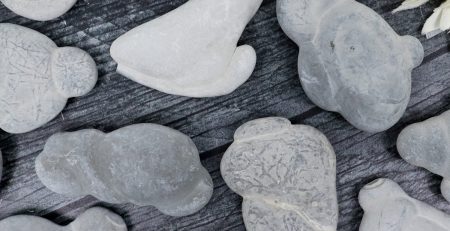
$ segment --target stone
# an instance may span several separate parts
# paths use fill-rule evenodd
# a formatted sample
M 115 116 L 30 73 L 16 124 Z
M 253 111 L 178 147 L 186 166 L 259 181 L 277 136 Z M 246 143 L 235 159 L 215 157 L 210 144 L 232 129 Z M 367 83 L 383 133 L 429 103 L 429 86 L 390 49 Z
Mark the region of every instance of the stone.
M 326 137 L 319 131 L 313 127 L 302 125 L 293 125 L 285 118 L 263 118 L 246 123 L 237 130 L 234 137 L 235 141 L 226 152 L 221 162 L 221 173 L 227 185 L 235 192 L 243 197 L 242 211 L 245 225 L 248 230 L 265 230 L 269 231 L 292 230 L 319 230 L 328 231 L 337 229 L 338 211 L 336 189 L 336 160 L 334 150 Z
M 42 21 L 47 21 L 52 20 L 57 18 L 65 13 L 70 10 L 77 0 L 0 0 L 5 6 L 15 13 L 19 15 L 33 20 Z
M 397 140 L 397 148 L 400 155 L 404 160 L 413 165 L 422 167 L 445 178 L 441 186 L 443 196 L 450 202 L 450 118 L 450 110 L 440 115 L 421 122 L 410 125 L 401 132 Z
M 81 96 L 86 94 L 95 87 L 97 79 L 97 68 L 95 62 L 86 52 L 74 47 L 67 47 L 59 48 L 52 40 L 36 31 L 15 24 L 0 23 L 0 128 L 9 133 L 24 133 L 34 130 L 55 118 L 64 108 L 68 98 Z
M 107 134 L 97 130 L 91 129 L 65 133 L 58 133 L 49 138 L 42 153 L 36 158 L 36 173 L 44 185 L 54 192 L 71 197 L 82 197 L 90 194 L 102 201 L 115 204 L 130 203 L 140 206 L 154 206 L 165 214 L 172 216 L 183 216 L 192 214 L 198 211 L 206 205 L 211 197 L 213 189 L 212 179 L 206 169 L 201 165 L 198 151 L 192 140 L 187 136 L 170 128 L 154 124 L 138 124 L 123 128 Z
M 359 198 L 360 204 L 364 211 L 364 215 L 359 230 L 362 231 L 423 231 L 427 230 L 440 231 L 448 231 L 450 226 L 450 216 L 425 203 L 410 197 L 404 192 L 398 184 L 388 179 L 379 179 L 367 185 L 360 191 Z
M 122 218 L 119 216 L 103 208 L 96 207 L 87 210 L 74 221 L 66 226 L 60 226 L 42 218 L 28 215 L 18 215 L 10 217 L 0 221 L 0 230 L 3 231 L 31 231 L 29 230 L 38 231 L 95 231 L 127 231 L 127 227 Z
M 117 71 L 121 74 L 139 83 L 166 93 L 171 94 L 192 97 L 211 97 L 225 95 L 231 93 L 241 85 L 251 76 L 256 64 L 256 52 L 250 45 L 237 46 L 238 41 L 246 26 L 261 5 L 262 0 L 247 0 L 243 1 L 235 0 L 191 0 L 178 8 L 158 18 L 144 24 L 130 31 L 113 42 L 111 49 L 111 55 L 118 64 Z
M 411 71 L 423 61 L 424 51 L 420 41 L 411 36 L 399 36 L 387 23 L 382 17 L 369 8 L 353 0 L 277 0 L 277 16 L 282 28 L 289 37 L 300 46 L 300 50 L 298 64 L 301 83 L 308 97 L 318 106 L 328 111 L 338 112 L 349 122 L 358 129 L 368 132 L 380 132 L 388 129 L 398 122 L 404 113 L 410 99 L 411 89 Z

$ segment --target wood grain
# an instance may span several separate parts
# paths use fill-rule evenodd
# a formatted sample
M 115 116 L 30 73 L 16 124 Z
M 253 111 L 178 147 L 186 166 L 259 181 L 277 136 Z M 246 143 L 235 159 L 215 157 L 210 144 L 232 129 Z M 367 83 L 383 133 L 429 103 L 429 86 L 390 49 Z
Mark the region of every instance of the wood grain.
M 424 45 L 426 56 L 423 64 L 413 71 L 412 98 L 408 110 L 400 122 L 390 130 L 377 134 L 369 134 L 356 130 L 337 114 L 324 111 L 315 106 L 305 95 L 298 80 L 297 67 L 298 48 L 282 32 L 277 22 L 275 10 L 275 0 L 264 0 L 263 5 L 242 36 L 240 44 L 249 44 L 256 49 L 258 57 L 257 67 L 250 80 L 232 94 L 222 97 L 206 99 L 194 99 L 168 95 L 142 86 L 123 77 L 115 72 L 116 65 L 109 55 L 109 47 L 117 37 L 136 26 L 153 19 L 183 4 L 187 0 L 80 0 L 73 9 L 59 19 L 48 22 L 35 22 L 17 16 L 4 7 L 0 5 L 0 21 L 18 24 L 34 29 L 49 36 L 60 46 L 77 46 L 89 52 L 98 64 L 100 77 L 96 88 L 87 96 L 69 100 L 67 107 L 58 118 L 38 130 L 23 135 L 11 135 L 0 131 L 0 147 L 4 156 L 4 174 L 0 186 L 0 219 L 16 214 L 31 214 L 45 217 L 59 224 L 67 224 L 87 208 L 98 205 L 110 208 L 125 218 L 130 230 L 140 231 L 155 230 L 245 230 L 241 214 L 241 198 L 227 187 L 220 176 L 219 165 L 222 154 L 231 143 L 234 131 L 246 121 L 267 116 L 281 116 L 289 118 L 296 124 L 307 124 L 316 127 L 326 134 L 334 146 L 337 156 L 337 182 L 340 213 L 338 230 L 357 231 L 363 214 L 357 200 L 358 193 L 363 185 L 378 177 L 386 177 L 395 180 L 412 196 L 449 213 L 450 204 L 444 200 L 439 191 L 440 178 L 424 170 L 410 165 L 400 159 L 395 146 L 397 135 L 407 125 L 430 117 L 450 109 L 450 36 L 444 33 L 429 40 L 420 35 L 421 26 L 440 1 L 432 1 L 419 9 L 393 14 L 389 13 L 400 4 L 401 0 L 364 0 L 360 1 L 381 14 L 398 33 L 416 36 Z M 202 160 L 214 179 L 215 191 L 210 203 L 198 213 L 188 217 L 176 218 L 165 216 L 152 207 L 138 207 L 131 205 L 111 205 L 100 202 L 91 197 L 79 198 L 68 198 L 52 193 L 41 184 L 34 171 L 34 161 L 49 136 L 60 131 L 71 131 L 86 128 L 95 128 L 107 132 L 132 124 L 145 122 L 158 123 L 177 129 L 191 137 L 199 148 Z

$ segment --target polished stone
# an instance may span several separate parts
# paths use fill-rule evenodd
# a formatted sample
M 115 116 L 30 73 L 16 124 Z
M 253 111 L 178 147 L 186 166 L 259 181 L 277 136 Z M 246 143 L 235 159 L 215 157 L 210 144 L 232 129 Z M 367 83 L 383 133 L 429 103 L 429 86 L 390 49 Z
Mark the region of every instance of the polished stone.
M 87 210 L 74 221 L 66 226 L 59 226 L 46 219 L 34 216 L 24 215 L 18 215 L 10 217 L 0 221 L 0 230 L 3 231 L 75 231 L 127 231 L 127 226 L 121 217 L 103 208 L 96 207 Z
M 87 94 L 95 86 L 97 79 L 97 66 L 89 54 L 80 49 L 72 47 L 59 48 L 51 39 L 40 33 L 22 26 L 5 23 L 0 23 L 0 128 L 9 133 L 25 133 L 38 128 L 55 118 L 64 108 L 68 98 L 81 96 Z
M 160 17 L 142 25 L 128 32 L 119 38 L 112 44 L 111 55 L 118 64 L 117 71 L 127 77 L 139 83 L 166 93 L 192 97 L 211 97 L 225 95 L 231 93 L 241 85 L 251 76 L 256 64 L 256 54 L 254 49 L 248 45 L 237 46 L 238 41 L 247 24 L 257 11 L 263 0 L 247 0 L 243 1 L 231 0 L 191 0 L 178 8 Z
M 397 183 L 388 179 L 379 179 L 367 185 L 360 191 L 359 198 L 360 204 L 364 211 L 364 215 L 359 230 L 362 231 L 426 231 L 430 230 L 437 231 L 448 231 L 450 226 L 450 215 L 447 214 L 425 203 L 410 197 L 403 191 Z
M 245 225 L 248 230 L 269 230 L 273 231 L 288 230 L 336 230 L 338 215 L 338 211 L 336 191 L 336 160 L 334 151 L 327 138 L 319 131 L 312 127 L 304 125 L 291 125 L 288 119 L 278 118 L 266 118 L 252 121 L 245 124 L 238 129 L 235 134 L 235 140 L 225 154 L 221 162 L 221 172 L 225 181 L 230 188 L 244 198 L 242 208 Z
M 421 64 L 424 55 L 424 51 L 419 40 L 411 36 L 399 36 L 381 16 L 371 9 L 353 0 L 277 0 L 277 11 L 278 19 L 285 33 L 301 47 L 298 62 L 300 78 L 303 88 L 310 99 L 317 105 L 326 110 L 340 113 L 351 124 L 361 130 L 369 132 L 379 132 L 384 131 L 393 126 L 403 115 L 410 100 L 411 88 L 411 72 L 413 68 Z
M 93 129 L 67 133 L 54 134 L 47 142 L 42 153 L 38 157 L 36 161 L 36 173 L 44 185 L 54 192 L 72 197 L 80 197 L 91 195 L 103 201 L 116 204 L 131 203 L 141 206 L 154 206 L 167 215 L 176 216 L 183 216 L 192 214 L 203 208 L 208 202 L 212 194 L 213 188 L 212 178 L 200 162 L 198 150 L 192 140 L 187 136 L 173 129 L 155 124 L 138 124 L 123 128 L 107 134 Z

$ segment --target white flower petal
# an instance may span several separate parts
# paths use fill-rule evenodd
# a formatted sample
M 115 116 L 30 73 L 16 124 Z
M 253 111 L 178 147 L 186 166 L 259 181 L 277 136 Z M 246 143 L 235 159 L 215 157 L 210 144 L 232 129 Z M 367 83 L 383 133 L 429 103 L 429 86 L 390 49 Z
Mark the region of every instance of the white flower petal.
M 422 34 L 426 35 L 427 38 L 430 38 L 446 30 L 450 30 L 450 0 L 448 0 L 442 4 L 439 8 L 435 9 L 433 14 L 431 16 L 426 22 L 422 30 Z
M 425 37 L 429 38 L 433 37 L 436 35 L 442 32 L 440 29 L 440 19 L 442 11 L 440 8 L 436 8 L 438 9 L 435 9 L 433 14 L 428 18 L 422 30 L 422 34 L 427 36 Z
M 446 7 L 443 7 L 442 12 L 442 14 L 440 20 L 440 26 L 439 24 L 440 30 L 444 31 L 450 29 L 450 6 Z M 450 1 L 446 2 L 450 5 Z
M 424 4 L 430 0 L 405 0 L 399 7 L 394 10 L 393 9 L 393 13 L 399 12 L 400 11 L 407 10 L 411 9 L 416 8 Z

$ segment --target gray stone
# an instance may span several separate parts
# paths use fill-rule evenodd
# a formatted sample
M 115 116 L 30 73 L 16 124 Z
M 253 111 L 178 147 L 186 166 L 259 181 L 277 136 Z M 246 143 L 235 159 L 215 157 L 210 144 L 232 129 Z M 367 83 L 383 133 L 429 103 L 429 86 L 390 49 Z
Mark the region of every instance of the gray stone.
M 75 221 L 66 226 L 59 226 L 45 219 L 38 217 L 26 215 L 18 215 L 10 217 L 0 221 L 0 231 L 75 231 L 127 231 L 126 225 L 121 217 L 105 209 L 96 207 L 89 209 L 78 217 Z
M 97 69 L 94 60 L 85 52 L 77 48 L 70 47 L 58 48 L 55 43 L 44 35 L 32 30 L 18 25 L 1 23 L 0 28 L 0 128 L 11 133 L 25 133 L 40 127 L 54 118 L 63 110 L 68 98 L 81 96 L 86 94 L 94 87 L 97 80 Z
M 440 115 L 419 123 L 413 124 L 405 128 L 400 134 L 397 140 L 397 149 L 402 158 L 413 165 L 422 167 L 445 178 L 441 185 L 442 193 L 446 199 L 450 201 L 450 118 L 450 110 Z
M 364 211 L 364 215 L 359 230 L 362 231 L 448 231 L 450 226 L 450 215 L 447 214 L 425 203 L 410 197 L 402 190 L 398 184 L 388 179 L 379 179 L 367 185 L 360 191 L 359 198 L 360 204 Z
M 191 0 L 178 8 L 156 19 L 142 25 L 130 31 L 116 40 L 111 46 L 111 55 L 118 64 L 117 71 L 127 77 L 139 83 L 166 93 L 192 97 L 209 97 L 225 95 L 232 92 L 241 85 L 251 76 L 256 64 L 256 54 L 254 49 L 247 45 L 237 46 L 238 41 L 245 27 L 259 8 L 263 0 L 247 0 L 243 1 L 231 0 Z
M 386 130 L 394 125 L 402 117 L 410 99 L 411 89 L 411 70 L 422 62 L 424 54 L 423 47 L 417 39 L 411 36 L 398 36 L 382 17 L 369 8 L 353 0 L 277 0 L 277 13 L 279 22 L 287 35 L 300 46 L 300 51 L 298 63 L 301 83 L 308 97 L 316 104 L 325 110 L 338 112 L 355 127 L 368 132 L 378 132 Z
M 338 215 L 336 188 L 336 163 L 335 154 L 331 145 L 325 136 L 315 128 L 303 125 L 292 125 L 287 119 L 279 118 L 265 118 L 249 122 L 240 127 L 235 133 L 234 142 L 226 152 L 221 162 L 221 172 L 225 181 L 230 188 L 244 198 L 242 208 L 245 225 L 248 230 L 265 230 L 269 231 L 292 230 L 336 230 Z
M 69 11 L 71 7 L 75 4 L 77 0 L 0 0 L 5 6 L 15 13 L 21 16 L 31 19 L 41 21 L 46 21 L 54 19 L 60 16 Z
M 212 178 L 200 162 L 198 150 L 192 140 L 187 136 L 175 130 L 155 124 L 138 124 L 123 128 L 107 134 L 91 129 L 68 133 L 56 134 L 49 138 L 42 153 L 38 157 L 36 161 L 36 173 L 44 185 L 54 192 L 72 197 L 81 197 L 87 195 L 91 195 L 103 201 L 111 203 L 131 203 L 141 206 L 154 206 L 167 215 L 176 216 L 188 215 L 196 212 L 207 204 L 212 194 L 213 188 Z

